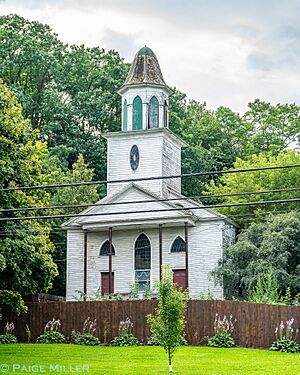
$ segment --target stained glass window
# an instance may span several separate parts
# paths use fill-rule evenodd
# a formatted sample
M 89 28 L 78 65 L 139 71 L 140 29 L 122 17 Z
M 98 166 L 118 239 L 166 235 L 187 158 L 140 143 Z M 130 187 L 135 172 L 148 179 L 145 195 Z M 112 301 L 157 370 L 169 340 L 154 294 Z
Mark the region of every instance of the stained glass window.
M 151 267 L 151 247 L 150 242 L 148 238 L 145 234 L 142 233 L 137 239 L 135 243 L 135 269 L 140 270 L 149 270 Z
M 150 271 L 143 270 L 141 271 L 135 271 L 135 277 L 137 281 L 139 286 L 139 290 L 142 291 L 146 289 L 147 283 L 149 286 L 150 282 Z
M 100 254 L 98 255 L 105 255 L 105 256 L 109 255 L 109 240 L 106 240 L 102 245 L 100 249 Z M 115 249 L 112 243 L 112 255 L 115 255 Z
M 137 239 L 135 243 L 135 277 L 138 282 L 139 286 L 139 290 L 145 290 L 146 285 L 150 283 L 150 279 L 151 257 L 151 245 L 149 240 L 147 236 L 142 233 Z
M 171 252 L 184 252 L 185 250 L 185 241 L 181 238 L 183 237 L 177 236 L 173 243 L 171 247 Z

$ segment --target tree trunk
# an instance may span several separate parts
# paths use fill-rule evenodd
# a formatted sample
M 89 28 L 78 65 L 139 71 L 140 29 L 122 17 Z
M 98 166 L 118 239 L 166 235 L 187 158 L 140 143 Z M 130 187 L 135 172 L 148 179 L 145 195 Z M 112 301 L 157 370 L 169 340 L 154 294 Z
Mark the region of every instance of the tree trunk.
M 169 372 L 173 372 L 172 365 L 172 361 L 171 356 L 170 349 L 168 349 L 168 354 L 169 368 Z

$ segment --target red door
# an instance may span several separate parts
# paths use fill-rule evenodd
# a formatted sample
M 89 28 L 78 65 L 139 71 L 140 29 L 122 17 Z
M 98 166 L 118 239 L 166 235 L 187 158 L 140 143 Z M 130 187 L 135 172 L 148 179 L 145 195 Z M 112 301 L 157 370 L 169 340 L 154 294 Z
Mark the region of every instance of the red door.
M 101 272 L 101 293 L 102 295 L 109 294 L 109 272 Z M 112 273 L 112 293 L 114 293 L 114 273 Z
M 179 287 L 183 290 L 184 290 L 187 288 L 186 279 L 186 270 L 184 269 L 180 269 L 182 270 L 173 270 L 173 282 Z

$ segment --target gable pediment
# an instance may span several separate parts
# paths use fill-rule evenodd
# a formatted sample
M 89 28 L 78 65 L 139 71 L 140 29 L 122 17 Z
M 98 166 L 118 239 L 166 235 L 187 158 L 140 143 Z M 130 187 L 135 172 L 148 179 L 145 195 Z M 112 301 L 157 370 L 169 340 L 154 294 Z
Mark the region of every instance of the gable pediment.
M 138 185 L 132 183 L 113 196 L 108 196 L 104 198 L 95 205 L 80 213 L 81 216 L 74 218 L 62 225 L 63 228 L 72 227 L 81 227 L 85 225 L 100 223 L 105 224 L 122 222 L 139 221 L 168 220 L 184 218 L 188 217 L 192 219 L 195 215 L 187 210 L 178 209 L 175 204 L 167 201 L 161 201 L 162 199 Z

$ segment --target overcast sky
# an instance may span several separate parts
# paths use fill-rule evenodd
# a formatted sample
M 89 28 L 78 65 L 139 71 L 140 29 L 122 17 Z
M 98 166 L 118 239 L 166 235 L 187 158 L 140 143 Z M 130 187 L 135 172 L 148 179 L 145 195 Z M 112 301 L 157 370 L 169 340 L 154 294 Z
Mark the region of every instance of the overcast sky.
M 214 109 L 220 106 L 227 106 L 242 114 L 247 109 L 247 103 L 257 98 L 274 103 L 283 102 L 300 103 L 300 0 L 122 0 L 0 0 L 0 15 L 16 13 L 26 18 L 48 24 L 59 36 L 62 41 L 71 44 L 82 44 L 118 50 L 127 62 L 131 62 L 137 50 L 144 45 L 149 46 L 157 54 L 166 83 L 188 94 L 189 98 L 207 102 L 208 108 Z

